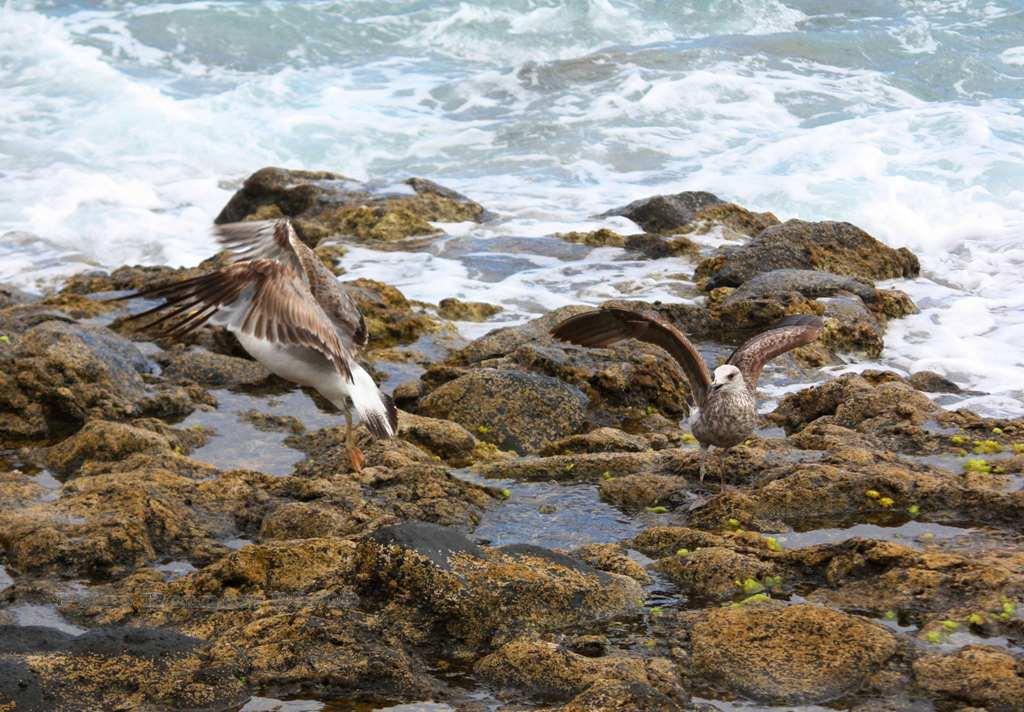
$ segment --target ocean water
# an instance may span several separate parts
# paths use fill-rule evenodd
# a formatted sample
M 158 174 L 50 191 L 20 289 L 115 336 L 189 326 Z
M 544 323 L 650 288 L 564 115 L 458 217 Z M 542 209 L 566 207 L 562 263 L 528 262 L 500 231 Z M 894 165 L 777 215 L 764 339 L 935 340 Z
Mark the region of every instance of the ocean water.
M 446 225 L 451 236 L 424 253 L 351 251 L 344 264 L 352 276 L 371 276 L 396 284 L 412 297 L 431 301 L 451 295 L 502 303 L 510 323 L 564 304 L 612 298 L 693 299 L 692 286 L 677 277 L 693 269 L 679 260 L 634 261 L 617 249 L 573 250 L 543 238 L 553 232 L 606 225 L 629 230 L 627 220 L 595 220 L 594 214 L 645 195 L 697 188 L 785 218 L 850 220 L 893 246 L 907 245 L 922 258 L 922 278 L 894 283 L 918 302 L 922 314 L 891 324 L 881 365 L 906 371 L 934 369 L 983 394 L 963 403 L 987 414 L 1024 414 L 1024 4 L 1019 0 L 610 0 L 351 0 L 347 1 L 31 2 L 6 0 L 0 17 L 0 280 L 42 290 L 79 268 L 127 263 L 193 264 L 213 253 L 207 226 L 244 176 L 264 165 L 332 169 L 356 178 L 392 181 L 412 174 L 428 177 L 471 195 L 500 216 L 489 225 Z

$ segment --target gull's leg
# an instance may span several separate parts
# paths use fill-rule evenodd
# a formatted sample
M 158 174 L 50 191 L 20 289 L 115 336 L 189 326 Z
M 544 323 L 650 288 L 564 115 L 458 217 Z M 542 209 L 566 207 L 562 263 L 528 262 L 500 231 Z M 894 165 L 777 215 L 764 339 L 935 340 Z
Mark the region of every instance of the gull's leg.
M 705 477 L 708 453 L 711 446 L 701 443 L 700 450 L 700 481 L 703 482 Z
M 725 473 L 726 469 L 724 461 L 724 455 L 728 450 L 728 448 L 724 449 L 720 449 L 718 456 L 718 463 L 720 478 L 720 490 L 724 491 L 727 486 L 725 480 Z
M 346 404 L 344 411 L 347 425 L 346 430 L 346 446 L 352 467 L 355 472 L 360 472 L 365 464 L 365 456 L 355 443 L 353 424 L 350 405 Z

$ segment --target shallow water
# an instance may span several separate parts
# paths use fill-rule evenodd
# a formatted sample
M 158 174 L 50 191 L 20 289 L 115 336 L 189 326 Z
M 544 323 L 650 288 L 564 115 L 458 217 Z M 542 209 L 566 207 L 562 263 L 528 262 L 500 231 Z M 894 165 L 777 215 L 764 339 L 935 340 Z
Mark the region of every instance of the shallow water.
M 884 526 L 866 523 L 858 524 L 845 528 L 825 528 L 799 532 L 790 532 L 774 534 L 779 543 L 787 548 L 801 548 L 814 545 L 839 543 L 856 538 L 890 541 L 914 548 L 955 543 L 959 540 L 968 540 L 976 535 L 976 529 L 964 528 L 917 521 L 909 521 L 895 526 Z
M 266 697 L 253 697 L 245 704 L 237 712 L 454 712 L 455 708 L 447 704 L 428 701 L 395 705 L 381 705 L 373 703 L 347 702 L 325 702 L 309 699 L 294 699 L 288 700 Z
M 179 424 L 184 428 L 198 426 L 214 432 L 205 445 L 194 450 L 190 456 L 194 459 L 222 469 L 252 469 L 269 474 L 283 476 L 291 474 L 295 465 L 307 456 L 284 443 L 290 433 L 283 430 L 269 430 L 257 427 L 242 416 L 252 409 L 263 415 L 296 417 L 309 431 L 344 424 L 344 416 L 322 412 L 302 389 L 292 389 L 271 396 L 220 389 L 212 391 L 218 401 L 218 409 L 210 411 L 197 410 Z
M 163 575 L 166 580 L 173 580 L 184 576 L 197 570 L 190 562 L 183 560 L 175 560 L 154 566 L 154 568 Z
M 480 543 L 495 547 L 522 543 L 551 548 L 574 549 L 590 543 L 616 543 L 634 536 L 651 524 L 642 517 L 629 516 L 601 500 L 596 486 L 592 484 L 524 483 L 513 480 L 491 479 L 480 477 L 467 470 L 455 470 L 452 474 L 463 480 L 502 491 L 507 496 L 504 501 L 484 512 L 472 535 Z
M 1015 0 L 871 1 L 854 5 L 836 0 L 688 0 L 674 4 L 647 0 L 460 0 L 351 3 L 191 0 L 158 3 L 8 0 L 0 14 L 0 159 L 0 233 L 20 231 L 0 241 L 0 278 L 36 288 L 79 268 L 130 262 L 194 264 L 214 251 L 205 229 L 243 177 L 263 165 L 330 169 L 391 184 L 409 174 L 424 175 L 469 194 L 498 214 L 492 224 L 446 226 L 451 238 L 417 254 L 354 249 L 343 262 L 351 277 L 380 277 L 423 301 L 455 296 L 501 303 L 507 310 L 498 321 L 515 322 L 559 305 L 618 297 L 672 300 L 688 299 L 692 288 L 677 276 L 693 269 L 685 260 L 635 261 L 619 249 L 549 248 L 544 234 L 603 225 L 631 231 L 629 221 L 591 219 L 597 212 L 652 193 L 701 188 L 783 218 L 848 219 L 893 245 L 907 244 L 922 257 L 923 277 L 893 284 L 910 292 L 923 311 L 890 325 L 882 364 L 902 370 L 934 369 L 985 395 L 959 399 L 968 407 L 994 414 L 1023 414 L 1024 254 L 1024 16 Z
M 80 635 L 87 630 L 72 624 L 57 610 L 56 605 L 48 604 L 19 603 L 4 610 L 15 625 L 22 626 L 38 626 L 52 628 L 73 635 Z

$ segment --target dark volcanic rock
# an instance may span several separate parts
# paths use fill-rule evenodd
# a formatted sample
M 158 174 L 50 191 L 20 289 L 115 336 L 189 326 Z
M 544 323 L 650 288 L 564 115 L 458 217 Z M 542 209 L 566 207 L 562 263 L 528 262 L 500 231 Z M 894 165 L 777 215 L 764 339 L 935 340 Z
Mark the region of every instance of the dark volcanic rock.
M 875 301 L 876 293 L 872 284 L 862 279 L 816 270 L 794 269 L 779 269 L 755 275 L 730 293 L 724 303 L 727 303 L 766 297 L 785 292 L 797 292 L 806 297 L 813 298 L 832 296 L 841 291 L 847 291 L 857 295 L 867 303 Z
M 853 225 L 841 222 L 810 222 L 790 220 L 782 224 L 767 228 L 743 246 L 726 248 L 697 266 L 696 279 L 707 279 L 707 289 L 725 286 L 737 287 L 758 274 L 780 269 L 812 269 L 874 280 L 917 276 L 920 270 L 917 258 L 906 248 L 892 249 Z
M 753 213 L 737 205 L 723 201 L 711 193 L 700 191 L 686 191 L 673 195 L 660 195 L 638 200 L 627 205 L 603 213 L 601 217 L 624 216 L 641 226 L 647 233 L 685 232 L 693 228 L 694 223 L 722 224 L 740 233 L 752 235 L 779 221 L 770 213 Z
M 916 389 L 924 392 L 935 393 L 959 393 L 963 391 L 958 385 L 940 374 L 930 371 L 925 370 L 916 372 L 909 377 L 908 382 Z
M 44 695 L 38 676 L 23 660 L 0 660 L 0 709 L 11 709 L 21 712 L 49 712 L 54 709 L 56 700 L 50 695 Z
M 723 203 L 721 199 L 711 193 L 700 191 L 687 191 L 672 195 L 661 195 L 637 200 L 625 206 L 613 209 L 603 213 L 600 217 L 623 216 L 633 221 L 646 231 L 653 233 L 666 232 L 685 226 L 694 220 L 698 211 L 708 206 Z
M 203 641 L 168 630 L 142 627 L 108 627 L 95 629 L 77 636 L 71 636 L 50 628 L 2 626 L 0 630 L 0 651 L 8 656 L 0 665 L 0 707 L 13 700 L 17 710 L 36 710 L 50 712 L 69 712 L 87 709 L 172 709 L 221 708 L 235 706 L 243 696 L 243 689 L 233 674 L 236 670 L 204 660 Z
M 163 629 L 137 627 L 114 627 L 93 629 L 79 635 L 71 635 L 53 628 L 38 626 L 5 626 L 0 626 L 0 654 L 25 654 L 63 651 L 73 654 L 86 654 L 106 656 L 129 655 L 142 658 L 155 658 L 189 652 L 202 642 L 198 639 Z
M 258 384 L 271 376 L 264 366 L 254 360 L 197 350 L 173 353 L 162 375 L 165 379 L 176 381 L 189 381 L 211 387 L 220 387 Z
M 429 562 L 443 570 L 452 570 L 452 556 L 465 555 L 482 559 L 486 556 L 484 550 L 466 537 L 452 529 L 424 522 L 410 521 L 402 524 L 382 528 L 370 535 L 370 540 L 385 546 L 393 545 L 425 557 Z
M 587 398 L 579 389 L 554 378 L 537 374 L 508 370 L 482 369 L 468 373 L 441 386 L 420 401 L 419 408 L 427 416 L 454 420 L 482 439 L 506 450 L 514 450 L 521 453 L 535 452 L 549 443 L 579 431 L 583 427 Z
M 214 221 L 219 224 L 250 219 L 271 219 L 285 216 L 293 218 L 301 238 L 313 247 L 326 236 L 344 235 L 363 241 L 393 241 L 413 236 L 438 234 L 438 230 L 431 225 L 430 221 L 482 221 L 486 216 L 484 208 L 463 195 L 425 179 L 411 178 L 393 186 L 381 187 L 349 179 L 342 175 L 323 171 L 305 171 L 268 167 L 251 174 Z

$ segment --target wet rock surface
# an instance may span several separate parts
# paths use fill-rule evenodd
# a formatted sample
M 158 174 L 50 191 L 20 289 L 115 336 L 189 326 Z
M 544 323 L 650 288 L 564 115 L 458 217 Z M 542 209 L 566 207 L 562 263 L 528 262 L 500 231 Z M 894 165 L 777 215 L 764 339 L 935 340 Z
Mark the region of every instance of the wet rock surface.
M 438 303 L 438 314 L 443 318 L 455 321 L 485 321 L 492 316 L 501 312 L 503 308 L 499 306 L 482 302 L 468 302 L 453 298 L 445 298 Z
M 123 332 L 122 318 L 140 304 L 101 301 L 114 294 L 205 269 L 125 268 L 76 276 L 57 294 L 37 299 L 0 290 L 0 709 L 238 709 L 251 695 L 318 700 L 358 709 L 434 700 L 458 709 L 667 710 L 789 709 L 798 704 L 862 710 L 1021 710 L 1024 649 L 1024 422 L 942 408 L 957 388 L 940 374 L 867 370 L 830 377 L 816 367 L 883 350 L 886 323 L 914 311 L 908 296 L 873 282 L 916 273 L 915 260 L 842 223 L 784 223 L 705 194 L 687 193 L 640 201 L 617 211 L 643 227 L 642 236 L 604 230 L 537 243 L 552 250 L 622 247 L 628 257 L 705 259 L 697 271 L 709 289 L 686 303 L 634 303 L 690 333 L 712 365 L 748 336 L 787 314 L 820 314 L 827 322 L 821 341 L 769 365 L 762 383 L 777 400 L 751 439 L 710 459 L 711 477 L 700 482 L 698 449 L 686 429 L 688 386 L 677 364 L 660 349 L 630 340 L 607 349 L 583 349 L 551 340 L 550 327 L 584 307 L 569 307 L 465 342 L 447 322 L 494 318 L 488 304 L 445 300 L 436 306 L 411 301 L 391 285 L 363 279 L 346 282 L 371 327 L 368 367 L 387 379 L 401 408 L 397 438 L 377 442 L 356 428 L 367 465 L 353 472 L 339 413 L 266 373 L 221 330 L 205 329 L 187 346 L 148 342 L 146 335 Z M 433 238 L 433 223 L 487 218 L 476 203 L 417 179 L 393 186 L 364 185 L 335 174 L 266 170 L 253 175 L 225 211 L 223 219 L 295 216 L 305 239 L 379 243 Z M 731 246 L 710 256 L 704 234 Z M 321 257 L 345 260 L 333 241 Z
M 328 171 L 306 171 L 266 167 L 249 176 L 217 217 L 217 224 L 252 219 L 293 218 L 300 236 L 312 246 L 325 237 L 343 237 L 359 241 L 395 241 L 410 237 L 435 235 L 440 233 L 430 222 L 482 221 L 487 213 L 481 205 L 454 191 L 422 178 L 411 178 L 392 185 L 367 184 Z
M 921 271 L 917 258 L 906 248 L 894 249 L 885 245 L 850 223 L 791 220 L 766 228 L 743 246 L 728 248 L 698 265 L 695 277 L 708 280 L 708 289 L 724 286 L 737 287 L 758 274 L 780 269 L 820 270 L 837 274 L 874 280 L 916 276 Z
M 779 223 L 772 213 L 752 213 L 737 205 L 725 202 L 711 193 L 700 191 L 685 191 L 674 195 L 663 195 L 637 200 L 625 206 L 608 211 L 601 216 L 622 216 L 628 218 L 650 233 L 687 232 L 697 228 L 701 222 L 722 224 L 740 233 L 753 235 L 770 226 Z

